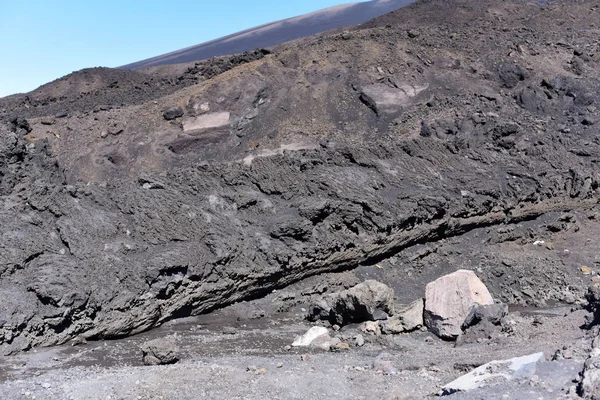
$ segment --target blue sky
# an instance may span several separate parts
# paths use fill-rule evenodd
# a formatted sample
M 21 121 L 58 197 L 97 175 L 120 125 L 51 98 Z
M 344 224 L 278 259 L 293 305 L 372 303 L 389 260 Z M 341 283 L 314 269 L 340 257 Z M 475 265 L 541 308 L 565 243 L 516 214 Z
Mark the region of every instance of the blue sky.
M 175 0 L 168 1 L 145 0 L 0 0 L 0 90 L 0 97 L 19 92 L 28 92 L 45 83 L 82 68 L 100 66 L 115 67 L 200 43 L 261 24 L 302 14 L 353 0 L 303 0 L 297 1 L 245 0 L 211 1 Z

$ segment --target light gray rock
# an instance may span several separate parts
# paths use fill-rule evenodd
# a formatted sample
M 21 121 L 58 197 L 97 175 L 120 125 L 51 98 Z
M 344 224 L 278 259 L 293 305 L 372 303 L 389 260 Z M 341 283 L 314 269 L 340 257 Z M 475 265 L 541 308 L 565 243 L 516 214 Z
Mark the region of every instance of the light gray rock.
M 365 342 L 363 335 L 359 334 L 355 337 L 355 344 L 357 347 L 361 347 L 364 346 Z
M 405 331 L 409 332 L 418 329 L 423 326 L 424 299 L 418 299 L 407 306 L 402 308 L 396 313 L 399 317 L 405 329 Z
M 144 364 L 149 365 L 163 365 L 175 363 L 179 361 L 178 352 L 178 348 L 174 340 L 166 338 L 161 338 L 146 342 L 141 346 Z
M 425 99 L 428 95 L 427 91 L 429 84 L 417 85 L 398 82 L 391 82 L 390 84 L 378 83 L 366 85 L 361 88 L 361 101 L 374 111 L 377 115 L 393 113 L 398 111 L 403 107 L 409 106 Z
M 308 346 L 317 338 L 324 335 L 328 335 L 328 330 L 324 327 L 320 327 L 316 326 L 309 329 L 304 335 L 298 336 L 292 344 L 292 346 L 297 347 L 304 347 Z
M 214 128 L 224 127 L 229 125 L 230 119 L 230 112 L 216 112 L 214 113 L 210 113 L 184 119 L 183 124 L 183 129 L 186 133 Z
M 396 334 L 413 331 L 423 326 L 423 313 L 424 303 L 423 299 L 418 299 L 409 305 L 401 307 L 400 309 L 395 311 L 395 315 L 384 321 L 380 321 L 381 329 L 383 334 Z
M 359 328 L 363 333 L 373 335 L 379 336 L 381 333 L 381 327 L 379 323 L 374 321 L 365 321 L 365 322 L 361 324 Z
M 337 344 L 341 343 L 340 339 L 336 338 L 332 338 L 329 334 L 325 334 L 315 338 L 311 343 L 310 346 L 313 347 L 318 348 L 325 351 L 330 351 L 331 348 L 336 346 Z
M 441 277 L 427 285 L 424 314 L 424 324 L 438 337 L 449 340 L 455 340 L 462 332 L 461 327 L 470 310 L 475 304 L 486 305 L 494 304 L 493 299 L 483 282 L 471 270 L 459 270 L 451 274 Z
M 442 387 L 442 395 L 449 395 L 458 392 L 468 391 L 499 383 L 501 383 L 515 379 L 520 378 L 532 377 L 536 371 L 536 366 L 539 361 L 543 360 L 544 353 L 541 352 L 533 354 L 501 361 L 492 361 L 477 368 Z
M 406 329 L 402 322 L 398 316 L 394 316 L 382 321 L 380 321 L 380 325 L 381 333 L 388 335 L 399 334 L 405 332 Z

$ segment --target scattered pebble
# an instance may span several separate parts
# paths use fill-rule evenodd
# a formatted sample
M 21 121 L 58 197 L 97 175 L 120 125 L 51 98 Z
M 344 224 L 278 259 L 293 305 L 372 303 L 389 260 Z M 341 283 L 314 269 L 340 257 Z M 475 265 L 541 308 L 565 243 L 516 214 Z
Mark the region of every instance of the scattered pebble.
M 224 327 L 222 333 L 226 335 L 234 335 L 238 333 L 238 331 L 236 328 L 232 327 Z
M 349 344 L 343 342 L 335 344 L 335 349 L 338 350 L 350 350 L 350 348 Z
M 590 267 L 586 266 L 582 266 L 581 269 L 581 270 L 584 275 L 588 275 L 592 274 L 592 271 Z

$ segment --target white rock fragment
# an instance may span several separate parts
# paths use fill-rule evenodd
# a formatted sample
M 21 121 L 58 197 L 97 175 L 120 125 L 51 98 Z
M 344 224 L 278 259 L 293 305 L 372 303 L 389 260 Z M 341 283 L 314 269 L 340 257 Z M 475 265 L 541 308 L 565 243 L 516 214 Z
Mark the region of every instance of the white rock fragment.
M 442 391 L 441 395 L 449 395 L 456 392 L 472 390 L 496 383 L 512 380 L 518 378 L 522 378 L 531 377 L 535 374 L 537 362 L 543 359 L 544 353 L 541 352 L 533 354 L 501 361 L 492 361 L 475 369 L 468 374 L 464 375 L 442 387 Z
M 317 338 L 324 335 L 328 335 L 328 330 L 324 327 L 313 327 L 307 331 L 304 335 L 298 336 L 292 344 L 292 346 L 297 347 L 303 347 L 308 346 Z
M 185 133 L 189 132 L 198 131 L 206 129 L 216 128 L 226 126 L 228 126 L 230 121 L 230 112 L 216 112 L 214 113 L 204 114 L 196 117 L 186 118 L 183 122 L 183 129 Z

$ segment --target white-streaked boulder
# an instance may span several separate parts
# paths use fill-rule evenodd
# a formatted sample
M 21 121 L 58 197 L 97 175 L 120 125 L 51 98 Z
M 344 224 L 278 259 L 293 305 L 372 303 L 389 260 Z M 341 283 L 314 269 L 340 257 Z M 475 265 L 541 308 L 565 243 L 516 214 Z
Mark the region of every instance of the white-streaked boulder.
M 440 277 L 426 286 L 426 293 L 424 315 L 424 322 L 431 332 L 443 339 L 454 340 L 462 333 L 461 327 L 470 310 L 475 304 L 486 305 L 494 304 L 493 299 L 483 282 L 471 270 L 459 270 L 451 274 Z

